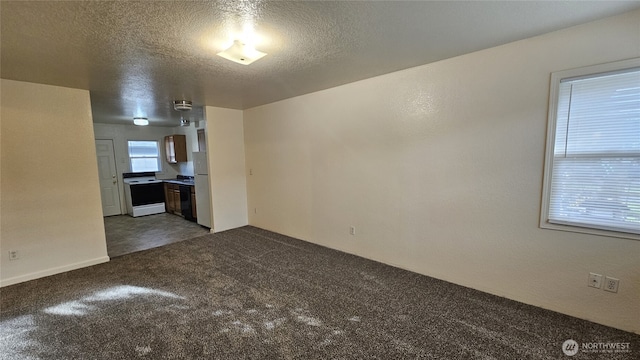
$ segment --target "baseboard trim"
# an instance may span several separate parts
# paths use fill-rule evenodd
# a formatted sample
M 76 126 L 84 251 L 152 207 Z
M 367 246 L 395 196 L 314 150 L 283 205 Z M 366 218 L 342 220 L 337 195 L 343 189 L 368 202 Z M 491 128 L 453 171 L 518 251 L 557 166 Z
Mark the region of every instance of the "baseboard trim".
M 5 279 L 0 280 L 0 287 L 4 287 L 32 280 L 62 273 L 74 270 L 99 264 L 111 261 L 109 260 L 111 259 L 107 256 L 102 257 L 76 263 L 48 269 L 27 274 Z

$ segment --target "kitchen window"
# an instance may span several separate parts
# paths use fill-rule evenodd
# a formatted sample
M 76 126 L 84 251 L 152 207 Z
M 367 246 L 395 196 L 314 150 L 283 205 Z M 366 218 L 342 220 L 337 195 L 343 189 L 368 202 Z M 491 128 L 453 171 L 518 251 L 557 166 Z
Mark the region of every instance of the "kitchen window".
M 590 233 L 636 239 L 640 238 L 640 58 L 625 61 L 553 73 L 551 80 L 551 90 L 541 227 L 555 229 Z
M 158 142 L 156 141 L 128 141 L 128 149 L 130 161 L 131 172 L 156 172 L 160 171 L 160 158 Z

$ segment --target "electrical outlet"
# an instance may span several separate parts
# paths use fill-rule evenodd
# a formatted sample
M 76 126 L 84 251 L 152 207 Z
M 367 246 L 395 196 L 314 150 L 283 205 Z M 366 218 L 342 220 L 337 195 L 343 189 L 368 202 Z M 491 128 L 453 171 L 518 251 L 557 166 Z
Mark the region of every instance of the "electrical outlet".
M 17 250 L 9 250 L 9 260 L 18 260 L 19 258 L 19 254 Z
M 589 287 L 592 287 L 600 289 L 601 287 L 602 279 L 602 275 L 600 274 L 593 273 L 589 273 L 588 284 Z
M 604 286 L 604 290 L 607 291 L 617 293 L 618 291 L 619 281 L 620 280 L 615 278 L 606 276 L 605 279 Z
M 350 233 L 351 235 L 355 235 L 356 234 L 356 230 L 354 226 L 351 226 L 350 229 Z

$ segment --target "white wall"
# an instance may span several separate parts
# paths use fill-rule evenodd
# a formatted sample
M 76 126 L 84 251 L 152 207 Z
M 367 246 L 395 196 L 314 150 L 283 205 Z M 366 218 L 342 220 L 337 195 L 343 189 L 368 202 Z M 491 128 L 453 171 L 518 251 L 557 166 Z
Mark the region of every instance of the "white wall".
M 243 112 L 239 110 L 211 107 L 205 107 L 207 148 L 209 167 L 210 193 L 212 198 L 213 227 L 215 233 L 243 226 L 248 224 L 244 144 L 243 123 Z
M 250 224 L 519 301 L 634 332 L 640 332 L 640 241 L 539 229 L 538 224 L 540 208 L 550 72 L 640 56 L 640 12 L 635 12 L 478 52 L 251 109 L 244 112 L 244 128 L 247 169 L 249 220 Z M 587 287 L 587 276 L 590 271 L 621 279 L 618 294 Z M 349 226 L 356 226 L 356 236 L 349 235 Z
M 89 94 L 88 91 L 1 79 L 0 84 L 1 91 L 0 110 L 2 140 L 1 144 L 0 203 L 0 287 L 103 262 L 109 261 L 107 254 L 101 205 Z M 18 250 L 20 260 L 8 261 L 8 250 Z

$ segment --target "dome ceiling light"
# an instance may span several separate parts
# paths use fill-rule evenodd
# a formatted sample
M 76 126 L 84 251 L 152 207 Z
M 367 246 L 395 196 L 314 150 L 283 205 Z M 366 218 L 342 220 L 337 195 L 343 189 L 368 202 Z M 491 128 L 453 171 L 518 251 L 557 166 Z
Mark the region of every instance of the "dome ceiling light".
M 259 51 L 255 49 L 252 45 L 247 44 L 236 39 L 231 46 L 223 51 L 217 54 L 217 55 L 234 62 L 245 65 L 248 65 L 259 59 L 263 57 L 268 54 Z
M 149 123 L 148 119 L 144 117 L 134 117 L 133 120 L 134 125 L 141 126 L 147 126 Z

